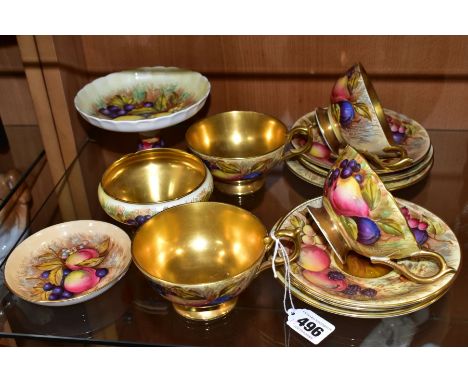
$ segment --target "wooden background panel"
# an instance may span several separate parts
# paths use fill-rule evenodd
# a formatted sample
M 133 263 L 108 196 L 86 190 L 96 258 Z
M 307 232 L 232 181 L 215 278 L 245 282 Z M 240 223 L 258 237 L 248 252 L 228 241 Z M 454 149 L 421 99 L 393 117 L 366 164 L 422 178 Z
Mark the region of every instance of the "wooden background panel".
M 184 67 L 207 73 L 255 73 L 320 75 L 341 73 L 357 61 L 361 61 L 369 72 L 380 75 L 468 75 L 468 37 L 464 36 L 82 36 L 83 49 L 88 71 L 101 73 L 143 66 L 163 65 Z
M 290 127 L 300 117 L 320 106 L 328 105 L 330 90 L 334 81 L 330 80 L 305 81 L 298 79 L 284 80 L 280 81 L 271 79 L 238 79 L 232 80 L 222 79 L 210 80 L 212 88 L 209 104 L 208 115 L 229 110 L 253 110 L 274 115 Z M 375 86 L 384 107 L 400 112 L 419 122 L 427 129 L 468 129 L 465 110 L 468 103 L 468 92 L 466 88 L 467 84 L 462 82 L 418 81 L 400 81 L 396 83 L 384 81 L 375 81 Z

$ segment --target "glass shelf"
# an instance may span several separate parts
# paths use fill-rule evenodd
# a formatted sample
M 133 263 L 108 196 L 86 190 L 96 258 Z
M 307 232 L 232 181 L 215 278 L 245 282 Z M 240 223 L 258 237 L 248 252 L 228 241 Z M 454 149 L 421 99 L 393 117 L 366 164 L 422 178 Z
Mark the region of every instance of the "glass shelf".
M 283 286 L 268 272 L 262 272 L 240 296 L 236 308 L 224 318 L 210 323 L 191 322 L 176 314 L 170 303 L 158 296 L 140 272 L 132 265 L 127 275 L 107 292 L 87 302 L 67 307 L 44 307 L 25 302 L 11 293 L 3 283 L 4 264 L 0 276 L 0 337 L 14 338 L 18 345 L 29 344 L 33 340 L 85 344 L 187 346 L 307 346 L 312 345 L 285 325 L 286 316 L 283 310 Z M 463 267 L 457 280 L 444 297 L 428 307 L 408 315 L 383 319 L 358 319 L 331 314 L 309 306 L 294 297 L 295 308 L 309 308 L 333 324 L 337 328 L 320 346 L 405 346 L 468 346 L 468 307 L 465 290 L 468 286 L 468 271 Z M 457 236 L 463 252 L 468 246 L 468 152 L 468 132 L 432 130 L 430 134 L 435 151 L 435 162 L 429 176 L 420 183 L 394 193 L 398 197 L 420 204 L 447 222 Z M 97 198 L 97 187 L 101 176 L 108 165 L 126 153 L 132 151 L 132 146 L 116 145 L 111 142 L 88 141 L 80 151 L 79 155 L 32 219 L 24 237 L 52 224 L 79 219 L 93 219 L 116 223 L 103 212 Z M 322 190 L 299 179 L 284 166 L 277 166 L 268 177 L 264 188 L 256 194 L 244 199 L 228 197 L 215 192 L 210 199 L 239 205 L 249 210 L 259 217 L 269 230 L 279 218 L 304 201 L 321 195 Z M 132 229 L 118 225 L 132 235 Z M 186 148 L 179 143 L 178 148 Z

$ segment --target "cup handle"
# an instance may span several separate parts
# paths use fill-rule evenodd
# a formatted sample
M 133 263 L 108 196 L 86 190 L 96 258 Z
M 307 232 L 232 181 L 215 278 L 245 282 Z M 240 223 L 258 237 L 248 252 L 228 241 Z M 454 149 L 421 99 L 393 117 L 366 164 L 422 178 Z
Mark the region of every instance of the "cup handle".
M 389 153 L 396 153 L 400 160 L 395 163 L 391 164 L 387 164 L 382 161 L 376 154 L 371 153 L 367 151 L 362 151 L 362 154 L 375 165 L 380 169 L 397 170 L 403 169 L 413 162 L 413 159 L 408 157 L 406 149 L 400 146 L 388 146 L 383 149 L 384 152 Z
M 301 234 L 302 231 L 300 227 L 293 230 L 282 229 L 275 232 L 275 236 L 279 239 L 284 238 L 289 240 L 294 243 L 294 249 L 292 253 L 288 255 L 290 262 L 293 262 L 298 256 L 300 252 Z M 273 263 L 271 258 L 263 262 L 262 262 L 255 276 L 257 276 L 263 271 L 267 269 L 271 268 Z M 265 238 L 266 249 L 266 253 L 272 248 L 276 241 L 271 237 L 269 236 Z M 275 259 L 275 264 L 276 266 L 284 264 L 284 258 L 280 257 Z
M 423 258 L 435 260 L 439 266 L 439 271 L 435 275 L 427 277 L 418 276 L 418 275 L 412 272 L 403 265 L 401 265 L 394 261 L 390 259 L 386 258 L 371 258 L 371 262 L 374 263 L 386 265 L 392 268 L 408 279 L 417 283 L 428 284 L 433 282 L 450 273 L 456 272 L 455 270 L 447 265 L 444 257 L 437 253 L 432 251 L 422 249 L 409 255 L 408 258 Z
M 286 153 L 283 153 L 281 160 L 288 160 L 294 157 L 302 154 L 310 150 L 312 146 L 313 142 L 312 131 L 312 126 L 310 125 L 307 126 L 299 125 L 290 130 L 287 137 L 286 142 L 289 143 L 295 135 L 303 135 L 307 136 L 307 140 L 304 146 L 300 148 L 296 149 L 292 149 Z

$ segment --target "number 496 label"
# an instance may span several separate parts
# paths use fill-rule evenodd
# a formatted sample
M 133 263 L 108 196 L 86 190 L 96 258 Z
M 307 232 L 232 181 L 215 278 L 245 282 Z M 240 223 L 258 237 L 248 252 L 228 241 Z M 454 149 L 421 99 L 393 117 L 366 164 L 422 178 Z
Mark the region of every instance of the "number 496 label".
M 288 312 L 288 318 L 287 325 L 317 346 L 320 342 L 335 330 L 334 326 L 311 311 L 304 309 L 290 309 Z

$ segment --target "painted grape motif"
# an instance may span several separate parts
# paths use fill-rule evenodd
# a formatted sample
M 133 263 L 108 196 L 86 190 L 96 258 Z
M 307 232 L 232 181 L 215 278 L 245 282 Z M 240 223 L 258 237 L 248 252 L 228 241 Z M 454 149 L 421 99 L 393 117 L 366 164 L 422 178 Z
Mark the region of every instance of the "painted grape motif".
M 418 244 L 419 245 L 423 245 L 428 240 L 429 236 L 427 230 L 429 226 L 427 222 L 423 221 L 411 216 L 407 207 L 402 207 L 401 211 L 407 222 L 407 223 L 411 230 Z
M 108 275 L 109 269 L 98 266 L 105 260 L 108 252 L 111 239 L 107 238 L 95 246 L 85 241 L 78 245 L 68 248 L 62 248 L 57 251 L 52 250 L 40 256 L 39 255 L 40 262 L 33 266 L 41 273 L 36 277 L 39 281 L 34 287 L 34 294 L 43 300 L 54 301 L 68 299 L 94 288 L 100 281 L 100 280 Z
M 111 97 L 105 102 L 105 106 L 99 108 L 98 112 L 101 116 L 118 121 L 121 120 L 138 120 L 165 116 L 177 112 L 193 103 L 193 97 L 182 89 L 177 89 L 173 86 L 162 89 L 149 89 L 146 91 L 137 90 L 133 91 L 129 91 L 124 94 L 117 94 Z

